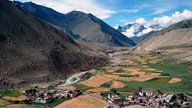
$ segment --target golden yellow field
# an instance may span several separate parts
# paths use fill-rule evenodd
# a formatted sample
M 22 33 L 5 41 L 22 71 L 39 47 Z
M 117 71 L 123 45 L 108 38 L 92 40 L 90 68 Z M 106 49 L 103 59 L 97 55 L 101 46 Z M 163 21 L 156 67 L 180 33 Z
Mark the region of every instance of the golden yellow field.
M 127 77 L 119 77 L 118 75 L 114 75 L 106 74 L 102 76 L 105 76 L 103 77 L 109 78 L 114 80 L 118 80 L 117 81 L 119 80 L 124 81 L 129 81 L 131 80 Z
M 177 78 L 173 78 L 167 83 L 176 83 L 182 81 L 182 79 Z
M 102 102 L 102 100 L 90 96 L 84 95 L 77 97 L 65 102 L 64 102 L 54 108 L 104 108 L 105 105 L 106 107 L 106 103 Z
M 36 107 L 32 105 L 20 104 L 12 104 L 10 105 L 5 106 L 2 108 L 36 108 Z
M 0 99 L 0 107 L 10 104 L 9 102 L 5 101 Z
M 106 82 L 108 82 L 112 80 L 112 79 L 105 77 L 104 77 L 100 75 L 98 76 L 93 77 L 86 81 L 82 82 L 82 84 L 93 87 L 98 87 L 105 83 Z
M 124 86 L 125 85 L 121 82 L 117 81 L 113 81 L 111 87 L 109 88 L 123 88 Z
M 99 88 L 90 89 L 84 92 L 89 92 L 87 93 L 91 92 L 94 93 L 98 93 L 110 91 L 110 88 L 98 87 Z
M 15 101 L 19 100 L 18 101 L 26 100 L 28 98 L 24 95 L 22 95 L 16 98 L 17 97 L 14 97 L 4 96 L 3 99 L 8 100 Z
M 88 95 L 95 97 L 99 99 L 103 99 L 103 97 L 99 94 L 101 93 L 91 93 Z
M 147 64 L 146 60 L 145 59 L 137 58 L 137 60 L 143 64 Z

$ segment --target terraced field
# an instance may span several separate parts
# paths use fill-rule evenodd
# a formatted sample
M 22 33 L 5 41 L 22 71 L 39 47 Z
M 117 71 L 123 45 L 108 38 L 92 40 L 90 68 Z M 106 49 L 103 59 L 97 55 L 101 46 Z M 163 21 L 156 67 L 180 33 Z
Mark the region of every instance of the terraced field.
M 141 87 L 145 89 L 145 90 L 154 91 L 159 90 L 163 92 L 179 93 L 188 92 L 192 90 L 192 68 L 188 68 L 192 66 L 190 63 L 174 64 L 174 61 L 170 59 L 161 58 L 157 56 L 154 56 L 146 54 L 144 55 L 135 56 L 132 58 L 123 58 L 121 64 L 113 65 L 115 64 L 104 67 L 99 68 L 98 67 L 96 76 L 94 76 L 89 79 L 74 85 L 77 88 L 84 92 L 90 94 L 88 95 L 96 94 L 100 94 L 103 96 L 107 96 L 108 93 L 115 90 L 118 94 L 119 96 L 124 98 L 126 95 L 132 93 L 136 91 Z
M 106 103 L 102 103 L 104 102 L 100 101 L 100 98 L 97 98 L 100 96 L 95 96 L 95 93 L 93 97 L 91 96 L 85 95 L 79 96 L 71 100 L 65 102 L 55 107 L 56 108 L 104 108 L 106 105 Z

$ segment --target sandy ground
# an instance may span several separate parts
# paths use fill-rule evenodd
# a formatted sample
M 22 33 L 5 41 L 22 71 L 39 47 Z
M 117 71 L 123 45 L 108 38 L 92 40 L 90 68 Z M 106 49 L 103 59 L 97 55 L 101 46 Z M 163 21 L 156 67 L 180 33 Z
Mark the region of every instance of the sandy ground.
M 85 95 L 81 96 L 80 96 L 72 99 L 68 101 L 64 102 L 54 108 L 104 108 L 105 105 L 106 107 L 106 104 L 105 103 L 98 100 L 89 96 Z
M 106 67 L 106 71 L 110 73 L 112 73 L 116 71 L 117 70 L 123 68 L 120 66 L 116 66 L 114 67 Z
M 4 96 L 3 99 L 8 100 L 16 101 L 16 100 L 20 101 L 25 100 L 28 98 L 24 95 L 22 95 L 16 98 L 17 97 L 14 97 Z
M 129 59 L 125 60 L 124 59 L 124 63 L 134 64 L 134 62 Z
M 143 64 L 147 64 L 146 60 L 144 59 L 138 58 L 137 60 L 141 62 Z
M 122 70 L 128 70 L 126 71 L 132 72 L 139 71 L 141 69 L 139 68 L 125 68 Z
M 35 106 L 23 104 L 10 104 L 12 105 L 8 105 L 2 108 L 35 108 Z
M 124 86 L 125 85 L 121 82 L 117 81 L 113 81 L 112 86 L 111 84 L 111 88 L 123 88 Z
M 91 93 L 89 95 L 100 99 L 104 99 L 103 98 L 99 93 Z
M 129 105 L 131 106 L 122 107 L 125 108 L 146 108 L 140 105 Z
M 182 81 L 182 79 L 177 78 L 173 78 L 167 83 L 176 83 Z
M 105 77 L 98 75 L 100 76 L 97 76 L 93 77 L 86 81 L 82 82 L 82 84 L 93 87 L 98 87 L 107 82 L 111 81 L 112 79 Z
M 120 77 L 117 75 L 112 75 L 106 74 L 102 76 L 109 78 L 113 80 L 117 80 L 118 82 L 118 80 L 125 81 L 129 81 L 131 80 L 127 77 Z
M 10 103 L 6 101 L 0 99 L 0 107 L 4 106 Z

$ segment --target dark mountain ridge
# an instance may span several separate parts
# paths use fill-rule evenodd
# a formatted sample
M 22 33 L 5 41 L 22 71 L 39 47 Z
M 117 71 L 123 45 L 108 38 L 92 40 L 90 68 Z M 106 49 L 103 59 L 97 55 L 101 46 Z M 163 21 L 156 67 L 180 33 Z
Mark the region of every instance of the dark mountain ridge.
M 51 9 L 40 5 L 37 5 L 31 2 L 22 3 L 20 2 L 13 2 L 20 6 L 26 10 L 27 10 L 41 19 L 46 21 L 63 29 L 76 39 L 80 38 L 81 42 L 82 40 L 86 42 L 94 42 L 108 45 L 117 46 L 132 46 L 136 45 L 134 42 L 127 37 L 111 27 L 107 24 L 93 15 L 92 14 L 88 14 L 81 12 L 77 11 L 73 11 L 66 14 L 62 14 Z

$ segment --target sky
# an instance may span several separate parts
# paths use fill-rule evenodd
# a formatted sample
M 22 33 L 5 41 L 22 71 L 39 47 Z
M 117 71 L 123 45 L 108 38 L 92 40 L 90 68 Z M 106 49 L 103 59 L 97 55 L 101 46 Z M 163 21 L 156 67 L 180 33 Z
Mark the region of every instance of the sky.
M 99 18 L 103 20 L 108 24 L 113 27 L 119 26 L 123 26 L 130 23 L 137 23 L 142 24 L 146 26 L 148 26 L 151 24 L 160 24 L 163 26 L 167 26 L 182 20 L 192 18 L 192 0 L 20 0 L 18 1 L 25 2 L 31 1 L 37 4 L 43 5 L 51 8 L 62 13 L 67 13 L 73 10 L 81 11 L 87 13 L 91 13 Z

